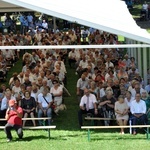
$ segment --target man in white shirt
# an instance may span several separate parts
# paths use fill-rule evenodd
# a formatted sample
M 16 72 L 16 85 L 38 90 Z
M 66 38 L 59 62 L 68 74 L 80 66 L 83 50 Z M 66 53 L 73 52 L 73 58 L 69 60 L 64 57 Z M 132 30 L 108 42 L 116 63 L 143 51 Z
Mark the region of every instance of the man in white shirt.
M 87 88 L 88 88 L 89 84 L 89 81 L 83 73 L 81 76 L 81 78 L 79 78 L 77 82 L 77 87 L 76 85 L 77 89 L 77 93 L 78 99 L 80 102 L 80 100 L 84 93 L 84 89 Z
M 131 117 L 132 125 L 137 125 L 137 124 L 140 120 L 140 123 L 146 125 L 147 123 L 146 107 L 146 103 L 142 100 L 140 99 L 141 95 L 140 93 L 136 93 L 135 99 L 136 100 L 132 101 L 130 110 L 132 115 Z M 133 134 L 136 135 L 136 130 L 137 129 L 133 128 Z
M 88 64 L 87 65 L 87 61 L 85 55 L 82 55 L 82 60 L 80 60 L 78 68 L 76 70 L 78 73 L 80 77 L 82 70 L 86 68 Z
M 148 4 L 146 2 L 146 0 L 142 6 L 142 9 L 146 11 L 148 11 Z
M 43 20 L 42 26 L 45 31 L 46 29 L 46 33 L 48 30 L 48 22 L 47 24 L 46 20 Z
M 38 113 L 38 118 L 41 118 L 43 115 L 48 117 L 52 117 L 52 111 L 51 107 L 52 103 L 52 96 L 49 92 L 49 89 L 48 88 L 44 88 L 42 93 L 39 94 L 38 97 L 39 108 Z M 48 119 L 48 125 L 52 124 L 51 123 L 51 119 Z M 41 125 L 41 120 L 39 120 L 39 124 Z
M 73 49 L 69 52 L 68 57 L 68 62 L 71 69 L 72 62 L 74 65 L 76 62 L 76 55 L 78 54 L 75 53 L 75 49 Z
M 84 95 L 81 99 L 80 103 L 79 107 L 80 105 L 80 109 L 78 113 L 79 126 L 81 127 L 83 125 L 82 116 L 84 114 L 91 113 L 93 116 L 97 116 L 98 112 L 97 105 L 97 100 L 95 96 L 95 95 L 90 93 L 89 89 L 84 89 Z
M 144 12 L 146 16 L 145 16 L 147 20 L 148 14 L 148 3 L 147 5 L 146 0 L 142 6 L 141 15 L 143 11 L 143 14 Z
M 138 82 L 137 82 L 134 87 L 135 88 L 131 89 L 132 98 L 133 96 L 135 98 L 136 93 L 140 93 L 141 94 L 144 90 L 144 89 L 140 87 L 140 83 Z

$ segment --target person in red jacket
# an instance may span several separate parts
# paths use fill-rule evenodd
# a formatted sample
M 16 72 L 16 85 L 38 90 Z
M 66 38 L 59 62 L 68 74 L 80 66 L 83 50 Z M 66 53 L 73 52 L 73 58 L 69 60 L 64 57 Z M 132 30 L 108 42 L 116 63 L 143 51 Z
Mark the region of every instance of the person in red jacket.
M 16 100 L 9 100 L 8 104 L 9 106 L 6 112 L 5 118 L 7 121 L 7 125 L 6 123 L 5 128 L 4 130 L 6 134 L 7 138 L 7 142 L 10 142 L 12 140 L 12 136 L 11 131 L 13 129 L 15 129 L 20 140 L 21 139 L 22 139 L 23 135 L 22 126 L 22 122 L 23 110 L 22 108 L 18 106 Z

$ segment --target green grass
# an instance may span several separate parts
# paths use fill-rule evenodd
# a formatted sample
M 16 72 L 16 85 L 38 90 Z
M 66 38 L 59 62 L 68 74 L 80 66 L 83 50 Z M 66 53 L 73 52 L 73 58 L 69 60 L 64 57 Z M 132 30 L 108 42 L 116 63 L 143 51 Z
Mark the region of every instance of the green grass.
M 26 149 L 33 150 L 50 150 L 48 149 L 57 150 L 59 149 L 64 150 L 93 150 L 97 149 L 112 150 L 134 150 L 132 149 L 141 150 L 149 150 L 149 141 L 145 139 L 145 135 L 140 134 L 135 136 L 127 134 L 123 135 L 119 135 L 118 132 L 114 133 L 105 133 L 101 132 L 98 130 L 92 131 L 91 136 L 91 141 L 89 142 L 88 143 L 86 131 L 79 131 L 69 130 L 71 131 L 65 130 L 60 130 L 56 129 L 58 130 L 51 130 L 51 137 L 50 142 L 47 137 L 47 132 L 43 130 L 44 131 L 24 131 L 24 137 L 23 141 L 17 141 L 17 137 L 15 132 L 12 132 L 14 137 L 13 141 L 9 143 L 6 143 L 5 138 L 4 132 L 0 132 L 1 137 L 0 140 L 0 149 L 7 150 L 11 148 L 11 150 L 28 150 Z

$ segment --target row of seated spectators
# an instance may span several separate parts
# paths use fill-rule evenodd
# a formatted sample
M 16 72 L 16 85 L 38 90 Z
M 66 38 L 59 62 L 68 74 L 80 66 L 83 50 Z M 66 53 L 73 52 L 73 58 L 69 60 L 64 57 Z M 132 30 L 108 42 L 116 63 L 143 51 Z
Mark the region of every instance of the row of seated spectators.
M 140 93 L 140 102 L 145 100 L 144 105 L 145 107 L 141 108 L 141 104 L 139 111 L 135 104 L 135 112 L 143 113 L 145 115 L 149 111 L 150 97 L 149 99 L 150 87 L 150 80 L 148 80 L 148 85 L 144 86 L 144 83 L 139 73 L 136 61 L 134 57 L 129 57 L 128 54 L 122 55 L 118 49 L 87 49 L 81 50 L 73 50 L 69 52 L 69 63 L 71 68 L 73 64 L 76 68 L 76 74 L 80 76 L 77 82 L 77 94 L 80 107 L 80 110 L 78 114 L 79 122 L 80 127 L 83 125 L 82 120 L 82 114 L 87 113 L 92 113 L 94 116 L 98 116 L 106 118 L 112 117 L 113 118 L 117 117 L 117 122 L 118 120 L 119 125 L 126 125 L 129 118 L 122 118 L 118 117 L 119 112 L 125 111 L 127 108 L 122 108 L 122 106 L 116 109 L 115 105 L 119 97 L 124 100 L 120 103 L 125 103 L 128 109 L 127 113 L 132 116 L 133 115 L 131 111 L 132 102 L 136 101 L 136 95 Z M 87 96 L 88 91 L 95 95 L 95 101 L 92 103 L 86 104 L 88 95 Z M 108 125 L 112 122 L 108 121 L 104 121 L 105 125 Z M 117 43 L 115 36 L 112 36 L 114 43 Z M 90 109 L 86 110 L 88 104 Z M 124 133 L 123 130 L 120 132 Z M 146 118 L 145 120 L 144 124 L 146 122 Z M 85 91 L 86 88 L 86 93 Z
M 102 99 L 107 100 L 113 98 L 115 102 L 120 94 L 126 97 L 127 91 L 131 91 L 132 96 L 135 97 L 135 94 L 139 92 L 142 94 L 143 90 L 143 84 L 142 79 L 138 72 L 135 59 L 134 57 L 129 58 L 128 55 L 122 55 L 122 51 L 117 49 L 73 49 L 68 53 L 68 57 L 70 68 L 73 64 L 76 68 L 76 72 L 79 76 L 79 79 L 77 83 L 77 90 L 78 100 L 80 101 L 84 94 L 84 89 L 87 88 L 96 95 L 96 100 L 98 103 L 98 108 L 102 107 L 101 101 Z M 25 53 L 23 57 L 23 65 L 22 72 L 18 74 L 16 72 L 12 78 L 11 78 L 9 83 L 12 90 L 11 95 L 15 97 L 18 101 L 20 105 L 22 105 L 22 101 L 25 97 L 25 91 L 31 93 L 38 93 L 35 97 L 34 100 L 43 106 L 38 105 L 38 109 L 34 108 L 38 111 L 38 116 L 41 116 L 42 113 L 46 114 L 48 112 L 47 116 L 51 116 L 51 111 L 47 108 L 45 112 L 45 106 L 51 107 L 49 106 L 43 97 L 44 93 L 42 92 L 47 91 L 42 89 L 48 88 L 47 96 L 51 94 L 52 99 L 56 100 L 58 99 L 54 97 L 61 97 L 63 92 L 62 88 L 64 83 L 66 83 L 66 77 L 65 79 L 66 70 L 65 66 L 67 53 L 67 50 L 43 50 L 35 50 L 31 53 Z M 5 35 L 5 41 L 2 36 L 0 40 L 1 45 L 33 45 L 67 45 L 72 43 L 79 44 L 75 32 L 71 30 L 67 33 L 60 32 L 55 34 L 53 33 L 37 32 L 33 38 L 27 33 L 26 35 L 22 35 L 18 32 L 16 35 L 14 34 Z M 117 36 L 104 32 L 99 32 L 98 30 L 94 30 L 90 33 L 88 42 L 83 41 L 83 44 L 118 44 Z M 57 89 L 61 89 L 58 94 L 52 93 L 53 88 Z M 106 94 L 105 92 L 108 87 L 112 91 L 110 94 Z M 4 97 L 6 100 L 5 86 L 3 86 Z M 42 96 L 41 100 L 36 96 L 41 94 Z M 114 111 L 114 105 L 111 105 L 110 109 Z M 60 103 L 55 105 L 60 105 L 62 102 L 62 98 Z M 145 88 L 149 93 L 149 88 Z M 128 98 L 129 103 L 131 98 Z M 115 114 L 113 113 L 107 113 L 110 114 Z M 40 94 L 38 92 L 36 91 L 40 91 Z
M 57 55 L 57 57 L 55 57 L 55 52 L 50 56 L 49 52 L 50 51 L 46 52 L 47 58 L 44 54 L 45 50 L 37 50 L 31 53 L 31 54 L 26 52 L 23 56 L 23 64 L 22 71 L 19 73 L 15 72 L 12 77 L 9 82 L 10 88 L 6 88 L 5 84 L 2 87 L 3 90 L 1 92 L 2 96 L 1 103 L 1 117 L 3 118 L 7 109 L 8 105 L 8 100 L 13 99 L 17 100 L 18 104 L 19 105 L 23 108 L 24 112 L 24 116 L 25 118 L 29 116 L 34 117 L 36 112 L 38 117 L 43 117 L 41 116 L 45 115 L 49 117 L 52 117 L 52 110 L 54 110 L 54 112 L 58 114 L 58 111 L 63 108 L 59 106 L 61 106 L 63 102 L 63 92 L 66 70 L 65 65 L 60 55 L 60 50 L 56 51 Z M 33 119 L 33 123 L 35 127 L 35 122 Z M 50 119 L 48 123 L 50 124 Z M 23 126 L 24 124 L 25 126 L 25 120 L 24 122 Z
M 66 75 L 65 61 L 66 63 L 67 50 L 48 50 L 42 49 L 44 50 L 38 49 L 40 50 L 35 50 L 30 53 L 25 53 L 23 56 L 23 65 L 22 72 L 19 73 L 15 72 L 9 82 L 10 87 L 8 92 L 5 84 L 1 85 L 2 88 L 0 101 L 1 103 L 0 112 L 1 118 L 4 118 L 6 111 L 8 107 L 8 101 L 11 99 L 16 99 L 19 105 L 23 107 L 24 111 L 24 117 L 28 117 L 29 113 L 32 118 L 36 109 L 38 116 L 42 116 L 43 114 L 48 116 L 52 116 L 51 108 L 52 106 L 52 102 L 54 102 L 53 108 L 56 114 L 61 109 L 65 109 L 66 106 L 60 107 L 62 103 L 63 99 L 62 97 L 64 88 L 67 91 L 64 86 L 66 83 L 66 78 L 65 73 Z M 24 36 L 18 32 L 15 35 L 12 31 L 10 34 L 0 34 L 0 46 L 27 45 L 68 45 L 72 43 L 77 43 L 77 38 L 75 32 L 69 29 L 68 33 L 61 32 L 54 34 L 55 33 L 37 32 L 33 37 L 27 32 Z M 1 50 L 1 65 L 5 60 L 4 56 L 6 52 L 12 56 L 13 50 L 8 49 L 6 50 Z M 25 106 L 22 104 L 24 100 L 30 99 L 34 100 L 37 104 L 35 108 L 35 103 L 29 104 L 33 106 L 28 106 L 28 100 Z M 15 50 L 16 53 L 19 59 L 19 50 Z M 14 59 L 15 58 L 11 57 L 10 61 L 11 60 L 10 64 L 12 64 Z M 44 94 L 45 90 L 43 90 L 48 88 L 48 93 Z M 45 95 L 45 96 L 41 98 L 37 97 L 40 95 Z M 29 93 L 27 98 L 25 93 Z M 33 122 L 35 126 L 35 122 L 33 121 Z M 49 123 L 50 125 L 50 120 Z
M 4 118 L 6 110 L 7 110 L 8 106 L 8 101 L 11 99 L 16 99 L 18 103 L 18 105 L 22 106 L 22 107 L 24 111 L 24 117 L 28 117 L 29 116 L 34 118 L 36 114 L 39 117 L 43 117 L 41 116 L 45 115 L 49 117 L 52 117 L 52 109 L 57 115 L 59 110 L 65 109 L 65 105 L 62 105 L 63 101 L 63 90 L 65 89 L 64 84 L 66 84 L 66 78 L 65 74 L 67 73 L 64 61 L 65 62 L 67 54 L 67 50 L 43 50 L 39 49 L 41 50 L 34 50 L 30 53 L 26 52 L 23 56 L 23 64 L 22 71 L 19 73 L 15 72 L 9 82 L 10 87 L 8 88 L 4 85 L 5 84 L 1 85 L 2 90 L 1 91 L 1 110 L 0 112 L 1 118 Z M 19 45 L 18 40 L 17 41 L 16 35 L 10 35 L 12 36 L 5 35 L 7 38 L 9 42 L 4 43 L 3 39 L 2 37 L 1 45 L 6 44 L 4 45 L 9 45 L 11 40 L 14 42 L 14 40 L 17 44 L 15 45 Z M 34 119 L 32 124 L 36 125 Z M 51 120 L 48 120 L 49 125 L 51 122 Z M 3 51 L 1 51 L 1 55 L 3 55 Z M 25 126 L 25 120 L 24 122 L 23 126 L 24 124 Z M 38 41 L 41 43 L 41 40 Z M 11 52 L 11 50 L 7 51 Z M 18 35 L 22 36 L 21 34 Z M 59 39 L 54 39 L 57 40 Z

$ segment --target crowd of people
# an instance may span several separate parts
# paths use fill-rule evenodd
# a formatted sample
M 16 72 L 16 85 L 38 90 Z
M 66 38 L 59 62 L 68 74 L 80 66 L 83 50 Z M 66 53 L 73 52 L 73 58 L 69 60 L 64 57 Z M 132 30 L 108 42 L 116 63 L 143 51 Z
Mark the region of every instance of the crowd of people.
M 82 118 L 83 114 L 90 114 L 95 117 L 113 118 L 117 118 L 117 122 L 120 126 L 127 125 L 129 120 L 132 120 L 132 125 L 136 125 L 140 121 L 143 125 L 148 123 L 147 117 L 149 114 L 149 104 L 150 100 L 149 95 L 150 86 L 149 83 L 150 79 L 148 77 L 148 85 L 144 86 L 143 80 L 138 71 L 138 67 L 136 61 L 134 57 L 129 58 L 128 54 L 121 55 L 122 53 L 117 49 L 94 49 L 76 50 L 72 49 L 69 53 L 69 62 L 71 63 L 71 67 L 73 63 L 76 67 L 76 73 L 79 77 L 76 87 L 77 89 L 76 93 L 77 93 L 80 109 L 78 113 L 79 127 L 83 126 Z M 108 37 L 108 44 L 116 44 L 118 43 L 117 39 L 113 34 L 104 33 L 99 35 L 101 35 L 105 41 Z M 107 121 L 101 122 L 105 125 L 112 125 L 113 121 L 109 121 L 105 120 Z M 123 128 L 121 130 L 121 134 L 125 134 Z M 136 129 L 134 129 L 133 134 L 137 133 Z M 102 37 L 97 39 L 101 42 Z M 97 38 L 95 35 L 95 41 Z M 95 120 L 95 126 L 97 123 Z
M 1 84 L 0 93 L 0 118 L 3 118 L 12 113 L 12 111 L 9 105 L 10 100 L 15 100 L 15 104 L 20 108 L 21 107 L 23 112 L 22 117 L 29 117 L 34 118 L 35 116 L 39 117 L 45 116 L 52 117 L 53 111 L 57 110 L 57 115 L 59 111 L 59 107 L 64 103 L 63 99 L 64 87 L 67 82 L 66 75 L 67 72 L 66 67 L 67 60 L 70 67 L 74 67 L 76 70 L 75 74 L 79 76 L 77 83 L 77 98 L 79 103 L 80 109 L 78 113 L 79 125 L 83 126 L 82 114 L 86 113 L 90 113 L 94 116 L 111 117 L 116 117 L 117 121 L 119 125 L 126 125 L 129 118 L 132 118 L 132 125 L 136 124 L 139 119 L 144 123 L 147 123 L 146 116 L 146 112 L 149 111 L 149 99 L 148 95 L 150 92 L 150 82 L 145 88 L 142 79 L 138 71 L 136 61 L 134 57 L 129 58 L 128 54 L 124 53 L 123 49 L 111 49 L 105 48 L 103 49 L 75 49 L 67 50 L 55 49 L 40 49 L 32 50 L 32 53 L 25 52 L 22 58 L 22 71 L 19 73 L 15 71 L 9 81 L 9 88 L 5 84 Z M 97 30 L 91 28 L 86 30 L 89 35 L 85 37 L 80 34 L 80 28 L 78 27 L 75 29 L 69 30 L 65 33 L 60 31 L 56 33 L 46 30 L 38 30 L 38 28 L 33 36 L 28 32 L 22 34 L 18 31 L 16 34 L 12 32 L 6 35 L 0 34 L 0 46 L 23 45 L 59 45 L 82 44 L 117 44 L 119 43 L 116 35 Z M 11 64 L 15 64 L 15 59 L 20 59 L 20 50 L 14 50 L 6 49 L 4 50 L 0 50 L 1 71 L 5 72 L 8 60 Z M 104 126 L 109 124 L 112 122 L 105 121 Z M 51 125 L 51 119 L 48 120 L 48 125 Z M 121 134 L 124 134 L 124 130 L 121 128 Z M 32 120 L 34 126 L 36 126 L 36 122 Z M 27 122 L 23 121 L 23 126 L 25 126 Z M 18 117 L 18 113 L 15 108 L 15 113 Z M 11 140 L 12 136 L 8 136 L 9 140 Z M 39 125 L 41 125 L 41 120 L 39 120 Z M 136 134 L 136 128 L 133 133 Z M 21 136 L 22 132 L 20 132 Z
M 17 29 L 17 23 L 19 23 L 20 27 L 20 32 L 21 34 L 25 34 L 26 32 L 30 32 L 34 34 L 36 29 L 38 28 L 38 30 L 47 30 L 47 31 L 52 29 L 52 21 L 48 21 L 48 19 L 46 15 L 42 14 L 39 16 L 34 16 L 36 15 L 32 12 L 26 13 L 22 12 L 16 13 L 17 12 L 11 14 L 9 13 L 5 13 L 3 17 L 3 21 L 0 22 L 0 29 L 4 28 L 5 31 L 2 32 L 6 33 L 5 32 L 9 33 L 12 32 L 16 33 Z

